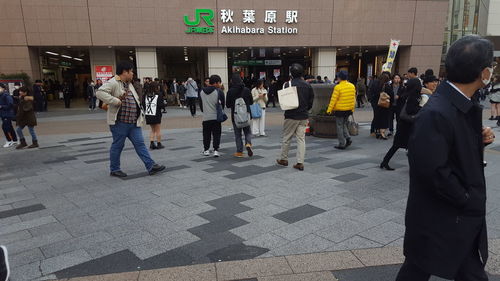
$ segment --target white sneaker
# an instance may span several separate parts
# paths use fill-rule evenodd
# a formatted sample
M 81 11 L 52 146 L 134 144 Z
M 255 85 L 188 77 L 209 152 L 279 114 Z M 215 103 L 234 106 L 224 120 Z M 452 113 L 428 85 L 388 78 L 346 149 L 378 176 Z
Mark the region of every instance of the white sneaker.
M 188 106 L 184 106 L 185 110 L 187 107 Z
M 7 141 L 6 142 L 3 146 L 3 148 L 7 148 L 11 146 L 12 144 L 11 143 L 13 142 Z
M 213 154 L 214 157 L 219 157 L 220 156 L 218 151 L 215 150 Z
M 210 156 L 210 151 L 208 150 L 203 152 L 203 156 Z
M 183 108 L 182 105 L 179 105 L 180 108 Z
M 16 142 L 12 141 L 12 143 L 11 141 L 9 147 L 15 146 L 19 145 L 18 144 L 17 140 Z

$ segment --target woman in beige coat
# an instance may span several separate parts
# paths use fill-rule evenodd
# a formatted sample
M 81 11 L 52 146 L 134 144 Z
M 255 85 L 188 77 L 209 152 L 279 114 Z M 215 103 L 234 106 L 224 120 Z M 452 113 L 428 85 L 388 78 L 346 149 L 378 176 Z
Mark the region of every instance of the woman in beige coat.
M 262 109 L 262 116 L 259 118 L 252 118 L 252 134 L 255 136 L 266 136 L 265 131 L 265 113 L 266 105 L 268 100 L 267 91 L 264 85 L 264 81 L 260 79 L 257 83 L 255 87 L 251 91 L 254 103 L 259 104 Z

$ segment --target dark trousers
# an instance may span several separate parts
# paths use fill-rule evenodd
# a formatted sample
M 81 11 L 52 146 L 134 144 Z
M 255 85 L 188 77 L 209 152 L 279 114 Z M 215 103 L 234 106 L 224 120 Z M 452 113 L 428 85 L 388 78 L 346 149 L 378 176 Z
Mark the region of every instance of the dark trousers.
M 13 126 L 12 125 L 12 118 L 2 118 L 2 129 L 5 135 L 7 141 L 12 141 L 16 142 L 17 140 L 17 136 Z
M 363 105 L 364 105 L 363 99 L 364 95 L 357 95 L 356 97 L 357 103 L 357 107 L 359 108 Z
M 70 108 L 70 105 L 71 99 L 66 97 L 64 98 L 65 108 Z
M 456 281 L 489 281 L 488 277 L 484 269 L 484 266 L 480 260 L 479 254 L 477 250 L 471 251 L 470 255 L 466 258 L 454 279 Z M 428 281 L 431 275 L 425 272 L 417 266 L 406 259 L 400 270 L 396 279 L 396 281 Z
M 389 162 L 392 158 L 399 148 L 399 147 L 393 144 L 385 156 L 383 160 L 384 165 L 385 164 L 389 164 Z
M 211 120 L 209 121 L 205 121 L 202 123 L 203 127 L 203 137 L 204 151 L 205 151 L 209 150 L 211 141 L 213 136 L 213 147 L 216 152 L 219 149 L 221 137 L 221 123 L 215 120 Z
M 274 108 L 275 106 L 276 108 L 276 103 L 275 99 L 276 100 L 274 95 L 269 95 L 268 98 L 268 100 L 266 104 L 266 107 L 269 107 L 269 104 L 272 103 Z
M 187 97 L 187 102 L 192 116 L 196 115 L 196 103 L 198 99 L 195 97 Z
M 394 122 L 395 118 L 397 121 L 397 111 L 395 107 L 391 107 L 390 109 L 391 111 L 389 117 L 389 128 L 390 132 L 394 132 Z

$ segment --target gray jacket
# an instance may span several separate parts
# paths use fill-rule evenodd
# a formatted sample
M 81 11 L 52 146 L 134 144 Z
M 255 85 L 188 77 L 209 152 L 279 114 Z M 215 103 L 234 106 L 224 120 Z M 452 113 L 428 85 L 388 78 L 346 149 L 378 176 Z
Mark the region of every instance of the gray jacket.
M 193 80 L 191 80 L 186 83 L 186 88 L 187 92 L 186 93 L 186 97 L 197 98 L 198 96 L 198 88 L 197 83 Z
M 224 93 L 220 90 L 213 86 L 209 86 L 202 89 L 200 93 L 200 108 L 203 113 L 203 121 L 217 120 L 217 103 L 221 104 L 223 110 L 224 109 L 225 101 Z

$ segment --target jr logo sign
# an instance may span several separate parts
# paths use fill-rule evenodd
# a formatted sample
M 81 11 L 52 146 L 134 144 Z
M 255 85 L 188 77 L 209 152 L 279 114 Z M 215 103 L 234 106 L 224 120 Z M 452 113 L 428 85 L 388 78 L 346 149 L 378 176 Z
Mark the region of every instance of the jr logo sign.
M 189 33 L 201 33 L 203 34 L 214 33 L 214 29 L 215 30 L 213 21 L 214 17 L 214 11 L 210 9 L 195 9 L 195 16 L 194 21 L 190 20 L 189 15 L 184 15 L 184 22 L 189 28 L 184 32 Z M 201 19 L 206 23 L 207 27 L 200 27 Z

